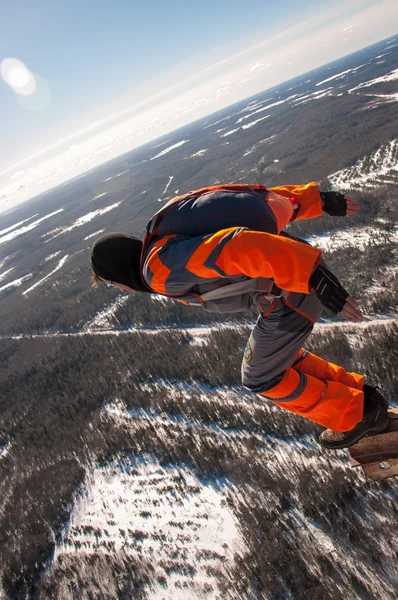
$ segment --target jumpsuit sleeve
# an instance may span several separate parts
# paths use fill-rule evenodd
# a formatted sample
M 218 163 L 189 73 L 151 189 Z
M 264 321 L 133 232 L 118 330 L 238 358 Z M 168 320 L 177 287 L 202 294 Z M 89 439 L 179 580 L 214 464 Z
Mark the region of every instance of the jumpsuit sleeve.
M 302 185 L 289 185 L 273 187 L 268 189 L 276 193 L 285 197 L 294 197 L 299 201 L 300 207 L 294 220 L 304 219 L 317 217 L 323 215 L 322 200 L 316 182 L 312 182 Z
M 263 277 L 272 278 L 279 287 L 286 290 L 303 293 L 309 293 L 309 279 L 313 270 L 321 261 L 321 250 L 289 238 L 239 227 L 234 227 L 218 231 L 213 234 L 189 238 L 181 236 L 162 238 L 155 243 L 148 255 L 144 264 L 144 278 L 155 291 L 165 294 L 177 294 L 186 291 L 194 285 L 220 278 L 246 275 L 251 278 Z

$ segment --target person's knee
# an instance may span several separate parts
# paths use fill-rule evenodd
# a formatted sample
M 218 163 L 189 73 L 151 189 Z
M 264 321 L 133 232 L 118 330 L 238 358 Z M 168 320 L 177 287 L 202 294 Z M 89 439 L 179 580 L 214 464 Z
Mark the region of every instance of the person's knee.
M 280 383 L 284 376 L 284 371 L 274 376 L 270 377 L 266 375 L 262 374 L 251 373 L 244 369 L 242 369 L 242 384 L 244 388 L 255 393 L 263 393 L 273 388 Z

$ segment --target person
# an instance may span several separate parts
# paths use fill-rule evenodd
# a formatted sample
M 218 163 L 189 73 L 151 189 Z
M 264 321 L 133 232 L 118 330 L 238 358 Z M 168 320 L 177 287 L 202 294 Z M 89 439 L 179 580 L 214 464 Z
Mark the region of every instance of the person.
M 94 242 L 91 252 L 91 264 L 95 281 L 105 281 L 124 291 L 166 295 L 189 305 L 199 306 L 212 312 L 241 312 L 257 306 L 259 315 L 245 348 L 242 364 L 242 383 L 245 388 L 285 409 L 317 423 L 325 428 L 318 439 L 324 448 L 336 449 L 348 447 L 366 435 L 383 431 L 388 423 L 387 402 L 379 390 L 365 383 L 363 374 L 351 372 L 306 350 L 304 345 L 324 307 L 354 323 L 360 323 L 363 318 L 358 302 L 350 296 L 324 262 L 321 250 L 283 230 L 290 221 L 317 217 L 325 213 L 334 216 L 350 216 L 357 212 L 360 204 L 350 196 L 331 191 L 320 192 L 316 182 L 301 185 L 285 185 L 267 189 L 264 185 L 229 184 L 202 188 L 174 198 L 152 217 L 148 224 L 144 242 L 131 235 L 122 233 L 105 234 Z

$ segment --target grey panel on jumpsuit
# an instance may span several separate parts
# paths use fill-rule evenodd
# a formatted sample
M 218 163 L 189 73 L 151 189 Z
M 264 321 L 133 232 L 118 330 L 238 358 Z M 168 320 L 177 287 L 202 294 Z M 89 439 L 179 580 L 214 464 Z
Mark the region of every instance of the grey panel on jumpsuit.
M 265 392 L 276 384 L 273 379 L 291 367 L 296 357 L 312 330 L 314 323 L 287 305 L 283 298 L 277 298 L 274 308 L 267 317 L 260 315 L 249 339 L 242 365 L 242 382 L 244 387 L 256 393 Z M 314 321 L 318 320 L 322 312 L 322 306 L 313 291 L 309 295 L 295 293 L 288 301 L 302 312 L 309 315 Z

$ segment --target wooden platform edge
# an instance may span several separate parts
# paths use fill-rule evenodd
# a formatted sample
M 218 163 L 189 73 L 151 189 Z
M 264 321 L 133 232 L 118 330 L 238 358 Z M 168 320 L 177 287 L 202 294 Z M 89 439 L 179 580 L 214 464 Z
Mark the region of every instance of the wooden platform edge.
M 369 478 L 375 481 L 380 481 L 398 475 L 398 408 L 389 411 L 388 415 L 391 421 L 385 431 L 379 434 L 371 436 L 367 436 L 354 445 L 348 448 L 352 459 L 350 465 L 353 468 L 362 467 L 364 474 Z

